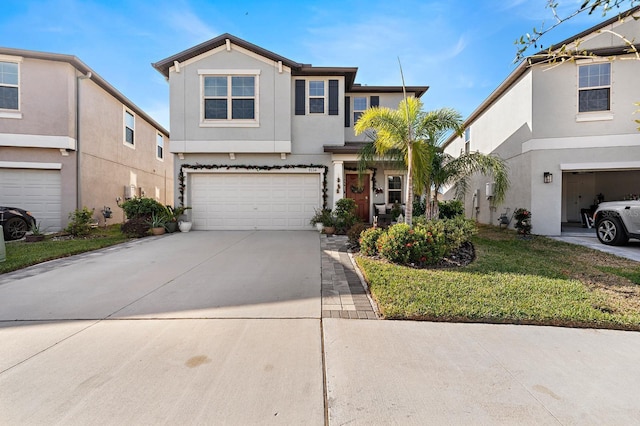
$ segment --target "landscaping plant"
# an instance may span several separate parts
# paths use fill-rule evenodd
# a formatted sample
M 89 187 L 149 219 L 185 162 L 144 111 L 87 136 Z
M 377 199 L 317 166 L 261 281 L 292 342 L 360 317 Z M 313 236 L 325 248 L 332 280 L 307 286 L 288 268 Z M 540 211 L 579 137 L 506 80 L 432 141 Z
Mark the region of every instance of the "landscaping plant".
M 69 214 L 70 221 L 68 225 L 65 229 L 65 231 L 76 237 L 81 237 L 86 236 L 90 233 L 91 229 L 91 224 L 93 221 L 93 211 L 88 209 L 86 206 L 82 209 L 77 209 L 73 212 Z
M 523 208 L 519 208 L 514 211 L 513 217 L 514 217 L 516 221 L 514 225 L 518 233 L 524 237 L 530 235 L 532 227 L 531 222 L 531 213 L 527 209 Z
M 359 247 L 360 239 L 362 232 L 369 228 L 369 225 L 364 223 L 359 222 L 355 224 L 348 230 L 347 234 L 349 243 L 353 247 Z
M 154 199 L 142 197 L 136 197 L 125 201 L 119 206 L 123 209 L 127 219 L 132 219 L 142 217 L 150 219 L 153 214 L 161 215 L 166 214 L 167 210 L 166 207 Z
M 360 245 L 360 253 L 366 256 L 376 256 L 378 253 L 377 245 L 378 239 L 386 232 L 381 228 L 374 227 L 364 230 L 360 235 L 359 243 Z
M 461 200 L 447 200 L 449 201 L 438 202 L 439 212 L 439 219 L 451 219 L 460 216 L 464 215 L 464 208 L 463 204 Z
M 342 198 L 336 202 L 336 207 L 334 211 L 336 230 L 338 234 L 344 234 L 356 223 L 360 221 L 356 213 L 357 207 L 355 200 L 348 198 Z

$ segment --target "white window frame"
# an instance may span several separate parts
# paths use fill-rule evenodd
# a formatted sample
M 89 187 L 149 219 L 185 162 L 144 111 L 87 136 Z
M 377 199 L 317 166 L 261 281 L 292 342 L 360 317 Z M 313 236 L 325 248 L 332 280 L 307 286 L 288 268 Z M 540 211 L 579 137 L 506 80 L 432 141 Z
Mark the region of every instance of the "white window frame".
M 577 63 L 577 69 L 576 78 L 577 80 L 576 107 L 578 115 L 600 115 L 604 114 L 607 115 L 611 114 L 612 108 L 612 91 L 613 69 L 612 63 L 609 61 L 602 60 L 600 61 L 593 61 L 583 62 L 581 61 Z M 580 87 L 580 69 L 583 67 L 587 67 L 597 65 L 602 65 L 607 63 L 609 66 L 609 85 L 594 86 Z M 580 111 L 580 93 L 584 91 L 596 90 L 599 89 L 609 89 L 608 104 L 608 109 L 603 110 L 585 111 Z
M 18 90 L 18 104 L 16 109 L 10 108 L 0 108 L 0 118 L 15 118 L 22 119 L 21 106 L 21 69 L 22 57 L 17 57 L 4 55 L 0 55 L 0 62 L 11 63 L 17 65 L 18 82 L 17 85 L 6 83 L 1 83 L 2 86 L 9 87 L 16 87 Z
M 394 204 L 389 200 L 390 192 L 400 192 L 400 204 L 402 205 L 404 202 L 405 173 L 398 171 L 389 171 L 385 173 L 385 203 L 390 206 Z M 400 189 L 389 189 L 389 178 L 392 177 L 396 177 L 396 176 L 400 178 Z
M 472 128 L 468 127 L 465 129 L 464 136 L 464 152 L 465 154 L 469 154 L 470 152 L 470 148 L 471 136 L 470 138 L 471 129 Z
M 123 144 L 130 148 L 135 149 L 136 133 L 135 126 L 136 128 L 136 116 L 134 112 L 127 108 L 123 106 Z M 127 116 L 129 113 L 133 118 L 133 126 L 132 130 L 133 138 L 132 142 L 127 142 L 127 128 L 130 128 L 127 124 Z
M 156 159 L 161 160 L 159 161 L 164 161 L 164 151 L 165 153 L 164 146 L 164 141 L 165 139 L 163 134 L 159 132 L 157 132 L 156 137 Z M 162 155 L 158 155 L 160 149 Z
M 320 79 L 314 78 L 307 80 L 307 87 L 306 89 L 307 97 L 306 101 L 307 105 L 307 110 L 309 115 L 327 115 L 328 113 L 327 95 L 328 89 L 328 79 Z M 311 95 L 311 82 L 323 82 L 323 96 Z M 323 112 L 311 112 L 311 99 L 323 99 Z
M 357 96 L 353 98 L 353 125 L 355 126 L 356 123 L 364 111 L 366 111 L 369 102 L 367 97 L 365 96 Z M 356 99 L 364 99 L 364 103 L 365 105 L 364 109 L 356 109 Z
M 198 73 L 200 77 L 200 127 L 259 127 L 259 109 L 260 99 L 259 95 L 260 91 L 260 77 L 261 71 L 257 69 L 199 69 Z M 204 87 L 205 77 L 227 77 L 227 119 L 205 119 L 205 104 Z M 232 119 L 232 101 L 234 97 L 231 96 L 232 86 L 232 77 L 254 77 L 254 96 L 250 98 L 254 99 L 254 119 Z M 236 97 L 235 98 L 245 99 L 250 97 Z

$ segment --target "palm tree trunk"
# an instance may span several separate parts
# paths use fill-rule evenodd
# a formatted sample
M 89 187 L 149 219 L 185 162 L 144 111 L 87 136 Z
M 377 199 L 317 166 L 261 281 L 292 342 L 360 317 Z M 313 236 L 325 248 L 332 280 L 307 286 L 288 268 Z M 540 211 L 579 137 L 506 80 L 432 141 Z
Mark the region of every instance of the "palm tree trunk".
M 405 222 L 412 228 L 413 202 L 413 169 L 412 165 L 413 161 L 412 154 L 413 156 L 413 148 L 411 140 L 408 145 L 407 154 L 408 158 L 407 165 L 407 196 L 405 212 Z

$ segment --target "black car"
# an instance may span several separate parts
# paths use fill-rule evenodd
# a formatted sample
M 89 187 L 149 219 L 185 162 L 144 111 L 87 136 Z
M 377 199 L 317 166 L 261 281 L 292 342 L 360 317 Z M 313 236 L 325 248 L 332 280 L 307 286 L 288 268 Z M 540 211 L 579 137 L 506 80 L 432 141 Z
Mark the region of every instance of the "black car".
M 32 226 L 36 224 L 36 219 L 27 211 L 19 208 L 11 207 L 0 207 L 0 225 L 3 227 L 4 239 L 8 241 L 20 239 L 25 236 L 26 232 L 30 230 Z

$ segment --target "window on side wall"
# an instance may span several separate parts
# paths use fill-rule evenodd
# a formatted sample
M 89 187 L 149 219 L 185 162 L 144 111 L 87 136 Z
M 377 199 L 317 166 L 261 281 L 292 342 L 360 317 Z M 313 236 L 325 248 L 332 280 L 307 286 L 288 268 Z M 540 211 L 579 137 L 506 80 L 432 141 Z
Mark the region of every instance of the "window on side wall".
M 325 110 L 325 81 L 309 80 L 309 112 L 311 113 L 324 114 Z
M 157 148 L 156 153 L 157 159 L 162 160 L 164 159 L 164 138 L 162 134 L 158 133 L 157 134 Z
M 15 110 L 19 110 L 19 67 L 18 63 L 8 62 L 0 62 L 0 109 Z
M 228 76 L 203 76 L 204 112 L 203 117 L 205 121 L 213 122 L 217 121 L 221 122 L 226 121 L 252 121 L 256 119 L 256 76 L 247 76 L 243 75 L 237 76 L 228 75 Z
M 402 204 L 402 176 L 398 175 L 388 175 L 387 178 L 387 203 L 390 204 L 398 203 Z
M 124 143 L 131 146 L 135 146 L 135 116 L 130 111 L 126 110 L 124 112 Z
M 356 124 L 360 117 L 364 112 L 367 108 L 367 98 L 365 97 L 354 97 L 353 116 L 354 121 L 354 125 Z
M 601 63 L 582 65 L 578 66 L 578 111 L 583 112 L 606 111 L 610 111 L 611 70 L 611 63 Z
M 464 150 L 465 155 L 470 153 L 470 127 L 467 127 L 465 130 L 464 137 L 465 141 Z

